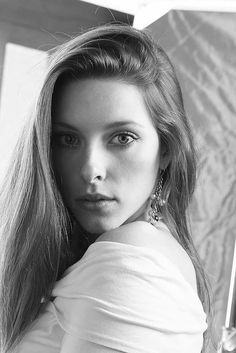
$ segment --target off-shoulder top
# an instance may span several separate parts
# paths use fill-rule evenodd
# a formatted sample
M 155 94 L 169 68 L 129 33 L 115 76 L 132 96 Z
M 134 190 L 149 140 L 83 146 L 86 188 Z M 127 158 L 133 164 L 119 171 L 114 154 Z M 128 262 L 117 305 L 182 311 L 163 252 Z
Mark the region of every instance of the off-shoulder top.
M 56 298 L 47 305 L 45 310 L 35 321 L 17 348 L 16 353 L 87 353 L 81 347 L 84 342 L 89 342 L 106 348 L 105 352 L 146 353 L 200 353 L 203 342 L 203 332 L 207 329 L 206 318 L 201 302 L 195 290 L 178 269 L 166 256 L 153 249 L 129 244 L 110 241 L 99 241 L 90 245 L 82 258 L 76 263 L 68 268 L 61 279 L 56 282 L 52 294 Z M 103 352 L 102 348 L 99 352 Z

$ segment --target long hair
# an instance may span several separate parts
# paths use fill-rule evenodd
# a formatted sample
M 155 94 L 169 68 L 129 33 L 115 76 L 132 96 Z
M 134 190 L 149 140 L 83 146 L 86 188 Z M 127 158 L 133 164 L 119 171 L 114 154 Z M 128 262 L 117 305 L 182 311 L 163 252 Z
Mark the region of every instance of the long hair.
M 48 70 L 34 110 L 24 128 L 18 142 L 4 183 L 0 195 L 1 200 L 0 225 L 1 270 L 0 301 L 1 353 L 7 353 L 19 342 L 31 324 L 50 299 L 53 285 L 70 263 L 71 218 L 58 189 L 52 165 L 51 144 L 51 115 L 53 94 L 57 84 L 65 79 L 79 79 L 85 77 L 106 77 L 118 79 L 139 87 L 143 95 L 147 107 L 160 137 L 161 145 L 169 162 L 163 174 L 163 194 L 168 200 L 162 209 L 163 217 L 172 234 L 183 247 L 190 257 L 196 270 L 198 294 L 207 315 L 210 311 L 210 299 L 207 280 L 190 236 L 186 212 L 195 186 L 196 172 L 196 161 L 192 135 L 185 112 L 180 88 L 173 67 L 165 53 L 152 38 L 147 30 L 138 30 L 126 25 L 109 24 L 92 29 L 57 47 L 51 55 Z M 206 332 L 204 340 L 206 344 Z

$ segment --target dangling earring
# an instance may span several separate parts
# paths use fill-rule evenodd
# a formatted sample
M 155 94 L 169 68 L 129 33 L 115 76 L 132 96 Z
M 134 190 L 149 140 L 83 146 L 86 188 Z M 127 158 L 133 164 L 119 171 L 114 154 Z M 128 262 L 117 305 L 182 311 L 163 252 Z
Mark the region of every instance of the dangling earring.
M 151 196 L 151 208 L 148 213 L 149 217 L 148 222 L 152 224 L 153 225 L 157 222 L 163 218 L 161 213 L 160 211 L 160 207 L 165 206 L 163 205 L 167 202 L 161 197 L 162 191 L 163 178 L 161 174 L 160 177 L 156 187 L 155 191 Z

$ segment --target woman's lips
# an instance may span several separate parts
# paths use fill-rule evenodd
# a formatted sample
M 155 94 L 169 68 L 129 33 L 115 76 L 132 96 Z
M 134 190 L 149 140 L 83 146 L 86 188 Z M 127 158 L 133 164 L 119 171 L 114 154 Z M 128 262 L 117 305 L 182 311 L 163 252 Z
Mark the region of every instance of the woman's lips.
M 93 200 L 79 199 L 81 200 L 76 200 L 83 209 L 93 211 L 91 210 L 98 211 L 104 211 L 108 210 L 112 207 L 113 207 L 116 201 L 115 199 L 103 199 L 97 200 L 91 201 Z

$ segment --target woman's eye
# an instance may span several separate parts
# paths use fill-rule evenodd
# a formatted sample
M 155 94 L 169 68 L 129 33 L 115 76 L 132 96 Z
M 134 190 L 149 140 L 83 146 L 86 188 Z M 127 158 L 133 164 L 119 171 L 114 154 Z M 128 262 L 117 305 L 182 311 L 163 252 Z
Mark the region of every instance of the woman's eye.
M 128 145 L 133 142 L 133 141 L 138 139 L 138 137 L 130 133 L 121 133 L 117 135 L 112 139 L 114 145 L 115 144 L 124 145 Z
M 53 140 L 57 143 L 56 144 L 60 146 L 70 147 L 74 147 L 78 146 L 79 142 L 77 137 L 71 134 L 56 134 L 53 136 Z

